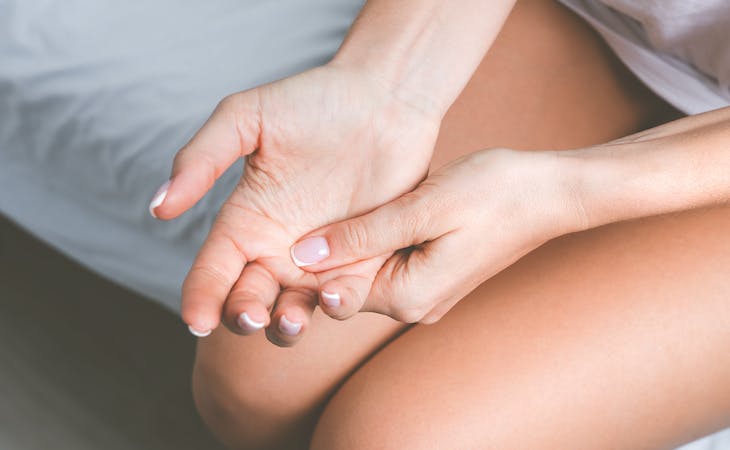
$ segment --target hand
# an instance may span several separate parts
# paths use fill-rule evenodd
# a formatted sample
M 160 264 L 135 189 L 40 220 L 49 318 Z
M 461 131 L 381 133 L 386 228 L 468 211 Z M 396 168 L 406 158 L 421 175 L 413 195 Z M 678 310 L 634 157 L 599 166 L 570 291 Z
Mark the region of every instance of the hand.
M 296 245 L 309 245 L 311 239 L 328 246 L 329 257 L 304 269 L 315 273 L 396 251 L 383 265 L 372 284 L 365 278 L 350 277 L 334 278 L 323 283 L 321 289 L 324 297 L 339 299 L 339 306 L 321 305 L 326 313 L 335 318 L 345 319 L 360 311 L 378 312 L 403 322 L 433 323 L 438 320 L 461 299 L 480 284 L 546 241 L 579 227 L 581 210 L 575 203 L 567 159 L 559 158 L 559 152 L 528 152 L 499 149 L 478 152 L 456 161 L 431 175 L 413 191 L 365 215 L 323 227 L 304 236 Z
M 150 211 L 159 218 L 172 219 L 187 210 L 206 193 L 218 177 L 238 158 L 249 155 L 240 183 L 222 208 L 184 283 L 182 293 L 182 317 L 196 335 L 205 335 L 217 326 L 222 316 L 226 325 L 234 332 L 248 335 L 266 326 L 269 339 L 280 345 L 291 345 L 302 335 L 308 324 L 308 314 L 317 302 L 317 286 L 328 277 L 348 274 L 373 278 L 383 259 L 358 264 L 327 274 L 316 275 L 302 271 L 292 261 L 289 249 L 298 236 L 311 229 L 363 213 L 412 189 L 426 174 L 442 114 L 415 108 L 385 83 L 368 75 L 339 66 L 324 66 L 256 89 L 232 95 L 222 101 L 205 125 L 176 156 L 169 185 L 163 187 L 152 201 Z M 276 308 L 270 313 L 278 296 Z

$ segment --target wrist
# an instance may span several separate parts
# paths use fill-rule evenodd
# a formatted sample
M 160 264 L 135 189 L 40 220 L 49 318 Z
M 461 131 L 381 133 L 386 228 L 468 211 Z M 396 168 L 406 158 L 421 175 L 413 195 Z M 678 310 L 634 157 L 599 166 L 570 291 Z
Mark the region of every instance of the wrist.
M 514 4 L 514 0 L 487 1 L 483 0 L 471 0 L 461 3 L 456 7 L 448 2 L 433 0 L 413 0 L 396 2 L 385 0 L 369 0 L 330 64 L 366 72 L 389 85 L 394 96 L 401 101 L 425 112 L 443 117 L 469 80 L 497 35 Z
M 426 84 L 406 75 L 407 69 L 403 66 L 407 56 L 392 55 L 388 58 L 382 57 L 377 61 L 371 61 L 366 57 L 359 57 L 357 52 L 350 49 L 346 52 L 341 49 L 326 66 L 334 69 L 357 74 L 375 83 L 386 92 L 391 99 L 427 117 L 434 118 L 441 121 L 456 98 L 435 88 L 429 88 Z M 453 80 L 443 80 L 444 84 Z
M 581 231 L 612 223 L 644 216 L 669 212 L 665 209 L 671 202 L 666 199 L 670 192 L 667 188 L 674 183 L 672 172 L 665 170 L 663 158 L 653 151 L 645 152 L 642 144 L 612 145 L 608 144 L 583 149 L 562 151 L 557 152 L 564 167 L 569 188 L 574 221 L 570 224 L 571 231 Z M 675 173 L 676 178 L 682 173 Z

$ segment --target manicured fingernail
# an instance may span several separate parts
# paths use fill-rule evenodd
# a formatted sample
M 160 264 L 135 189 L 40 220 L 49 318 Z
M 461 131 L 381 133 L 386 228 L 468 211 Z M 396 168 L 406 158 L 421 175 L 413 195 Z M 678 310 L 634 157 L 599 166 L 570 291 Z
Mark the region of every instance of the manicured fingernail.
M 254 331 L 259 330 L 265 326 L 265 322 L 259 322 L 254 320 L 250 318 L 245 311 L 238 316 L 237 321 L 238 326 L 243 329 L 249 331 Z
M 188 328 L 191 334 L 197 337 L 205 337 L 211 334 L 212 330 L 202 331 L 195 330 L 192 326 L 188 326 Z
M 290 336 L 296 336 L 300 331 L 303 323 L 292 322 L 287 319 L 285 315 L 282 315 L 279 324 L 279 330 L 283 333 Z
M 327 306 L 331 308 L 335 308 L 339 307 L 341 303 L 341 299 L 340 295 L 336 293 L 332 293 L 324 291 L 321 291 L 321 296 L 323 303 Z
M 164 201 L 166 197 L 171 181 L 172 180 L 168 180 L 159 188 L 153 197 L 149 205 L 149 212 L 154 218 L 158 218 L 154 210 L 161 205 Z
M 291 257 L 295 264 L 300 267 L 311 265 L 322 261 L 330 255 L 330 250 L 327 242 L 324 237 L 312 237 L 303 240 L 295 244 L 291 249 Z

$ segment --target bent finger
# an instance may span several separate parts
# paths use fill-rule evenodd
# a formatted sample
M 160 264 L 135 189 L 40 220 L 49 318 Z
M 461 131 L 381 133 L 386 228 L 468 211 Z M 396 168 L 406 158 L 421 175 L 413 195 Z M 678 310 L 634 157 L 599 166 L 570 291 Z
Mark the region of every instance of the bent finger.
M 344 320 L 349 318 L 360 312 L 369 294 L 373 281 L 372 277 L 357 275 L 344 275 L 325 282 L 320 288 L 319 295 L 319 306 L 326 314 L 333 318 L 340 320 Z
M 200 250 L 183 284 L 181 310 L 182 318 L 188 325 L 192 333 L 199 336 L 208 334 L 219 325 L 222 314 L 223 306 L 233 285 L 240 276 L 247 261 L 232 238 L 232 233 L 225 231 L 227 225 L 217 220 Z
M 317 298 L 316 293 L 308 290 L 292 289 L 286 289 L 280 294 L 271 316 L 271 324 L 266 329 L 266 335 L 269 340 L 276 345 L 283 347 L 289 347 L 295 345 L 305 335 L 306 331 L 310 324 L 312 315 L 317 304 Z
M 258 263 L 254 262 L 246 265 L 238 280 L 234 285 L 229 294 L 224 307 L 224 322 L 231 331 L 238 334 L 247 335 L 253 334 L 269 325 L 270 319 L 269 311 L 272 307 L 280 291 L 279 285 L 270 272 Z

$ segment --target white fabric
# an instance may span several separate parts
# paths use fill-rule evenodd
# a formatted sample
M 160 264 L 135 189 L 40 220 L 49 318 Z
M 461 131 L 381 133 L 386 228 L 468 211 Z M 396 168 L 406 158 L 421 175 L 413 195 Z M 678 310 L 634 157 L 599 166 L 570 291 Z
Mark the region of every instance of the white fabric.
M 728 31 L 730 27 L 730 0 L 650 0 L 640 1 L 618 0 L 560 0 L 585 19 L 598 31 L 621 59 L 645 84 L 676 107 L 689 114 L 695 114 L 727 106 L 730 102 L 730 42 Z

